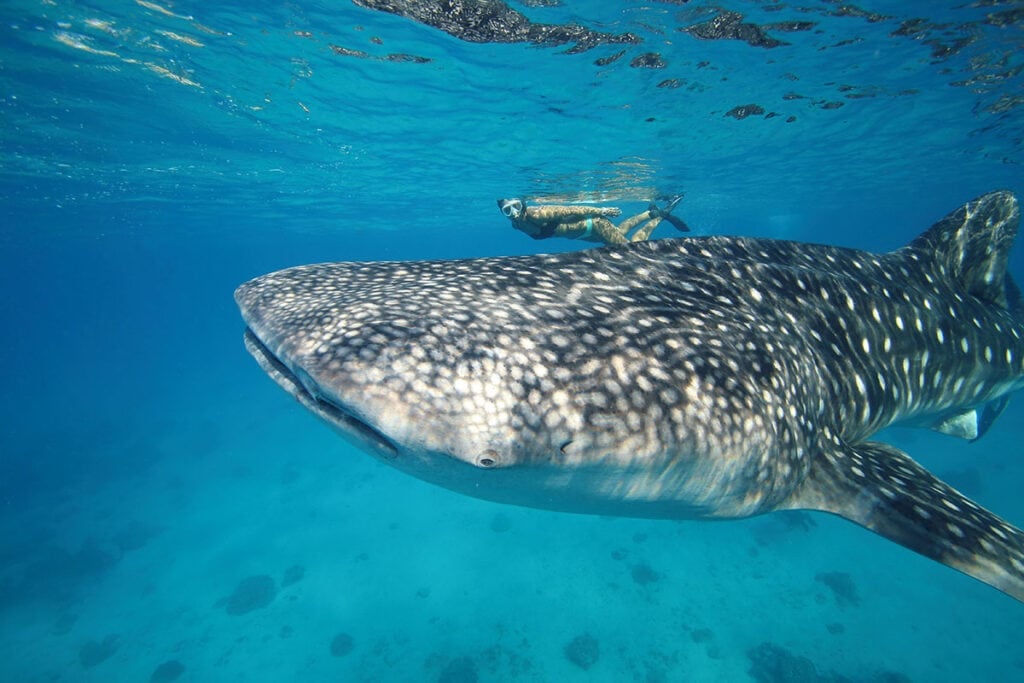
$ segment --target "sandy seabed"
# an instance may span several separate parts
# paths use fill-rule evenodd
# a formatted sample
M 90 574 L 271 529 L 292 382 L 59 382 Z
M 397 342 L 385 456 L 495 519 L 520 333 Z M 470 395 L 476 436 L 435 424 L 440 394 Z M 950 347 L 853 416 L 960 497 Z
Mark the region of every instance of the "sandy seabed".
M 0 678 L 12 681 L 577 681 L 919 681 L 1010 680 L 1024 675 L 1024 605 L 828 514 L 780 513 L 738 522 L 656 521 L 560 514 L 481 502 L 414 480 L 356 451 L 259 378 L 247 403 L 193 405 L 160 424 L 119 432 L 85 447 L 101 452 L 90 460 L 67 455 L 67 466 L 83 468 L 56 489 L 8 506 L 3 518 L 0 595 Z M 932 453 L 987 499 L 1009 494 L 1024 475 L 1020 467 L 999 478 L 975 469 L 966 446 L 947 438 L 900 430 L 901 448 Z M 990 449 L 1011 448 L 1015 434 L 1009 427 L 991 435 Z

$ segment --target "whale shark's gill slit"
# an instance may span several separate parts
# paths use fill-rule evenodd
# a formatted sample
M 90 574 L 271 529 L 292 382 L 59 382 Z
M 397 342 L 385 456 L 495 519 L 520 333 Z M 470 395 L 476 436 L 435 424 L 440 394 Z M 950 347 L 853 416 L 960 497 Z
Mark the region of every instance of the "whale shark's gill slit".
M 280 385 L 291 394 L 303 405 L 319 414 L 338 429 L 362 441 L 367 445 L 374 448 L 386 459 L 395 459 L 398 454 L 398 448 L 380 432 L 322 393 L 308 374 L 302 371 L 294 372 L 277 357 L 259 338 L 251 329 L 246 328 L 244 338 L 246 347 L 264 370 Z

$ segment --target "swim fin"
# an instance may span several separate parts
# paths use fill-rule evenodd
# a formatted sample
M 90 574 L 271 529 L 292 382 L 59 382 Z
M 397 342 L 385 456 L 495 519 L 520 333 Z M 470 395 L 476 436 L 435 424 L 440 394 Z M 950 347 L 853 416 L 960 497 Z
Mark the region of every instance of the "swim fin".
M 666 214 L 661 217 L 672 225 L 679 230 L 683 232 L 688 232 L 691 230 L 686 223 L 681 219 L 677 217 L 667 214 Z

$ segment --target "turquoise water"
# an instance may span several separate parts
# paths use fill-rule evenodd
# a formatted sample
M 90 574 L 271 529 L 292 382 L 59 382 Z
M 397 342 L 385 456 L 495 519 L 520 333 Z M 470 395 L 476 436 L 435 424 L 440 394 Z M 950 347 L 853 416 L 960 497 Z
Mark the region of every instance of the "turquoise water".
M 453 258 L 582 248 L 572 241 L 536 242 L 513 230 L 495 207 L 495 197 L 594 202 L 640 211 L 651 197 L 686 192 L 677 213 L 699 234 L 763 235 L 882 250 L 898 247 L 965 200 L 1000 187 L 1024 194 L 1023 18 L 1017 2 L 838 2 L 510 3 L 534 23 L 580 25 L 610 36 L 632 33 L 643 42 L 599 44 L 589 50 L 525 43 L 469 42 L 404 17 L 348 3 L 89 2 L 11 0 L 0 5 L 0 371 L 0 679 L 15 681 L 320 681 L 682 681 L 811 680 L 809 659 L 821 680 L 1014 680 L 1024 677 L 1024 607 L 1003 594 L 826 515 L 776 515 L 729 523 L 666 522 L 566 515 L 483 503 L 411 479 L 352 449 L 267 379 L 244 350 L 232 289 L 249 277 L 296 264 L 330 260 Z M 962 490 L 1012 521 L 1024 522 L 1019 400 L 982 441 L 972 445 L 922 431 L 895 429 L 885 436 Z M 739 12 L 747 25 L 813 22 L 806 30 L 759 29 L 761 35 L 788 43 L 771 48 L 734 39 L 708 40 L 680 30 L 712 20 L 718 8 Z M 659 53 L 662 69 L 630 65 L 646 53 Z M 750 104 L 764 111 L 742 118 L 727 113 Z M 1011 269 L 1024 275 L 1020 248 Z

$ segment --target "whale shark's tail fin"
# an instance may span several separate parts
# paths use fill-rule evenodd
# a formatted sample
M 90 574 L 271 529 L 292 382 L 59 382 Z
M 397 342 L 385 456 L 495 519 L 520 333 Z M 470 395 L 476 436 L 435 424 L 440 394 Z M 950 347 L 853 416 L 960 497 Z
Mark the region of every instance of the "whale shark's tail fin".
M 1024 533 L 967 498 L 934 476 L 901 451 L 887 444 L 868 442 L 854 445 L 834 445 L 816 456 L 807 479 L 782 508 L 820 510 L 844 517 L 912 550 L 947 565 L 1024 601 Z
M 1009 253 L 1019 228 L 1019 208 L 1017 198 L 1010 191 L 996 191 L 973 200 L 941 219 L 902 250 L 923 261 L 933 261 L 940 272 L 958 283 L 973 296 L 1006 308 L 1018 308 L 1024 312 L 1019 290 L 1007 273 Z

